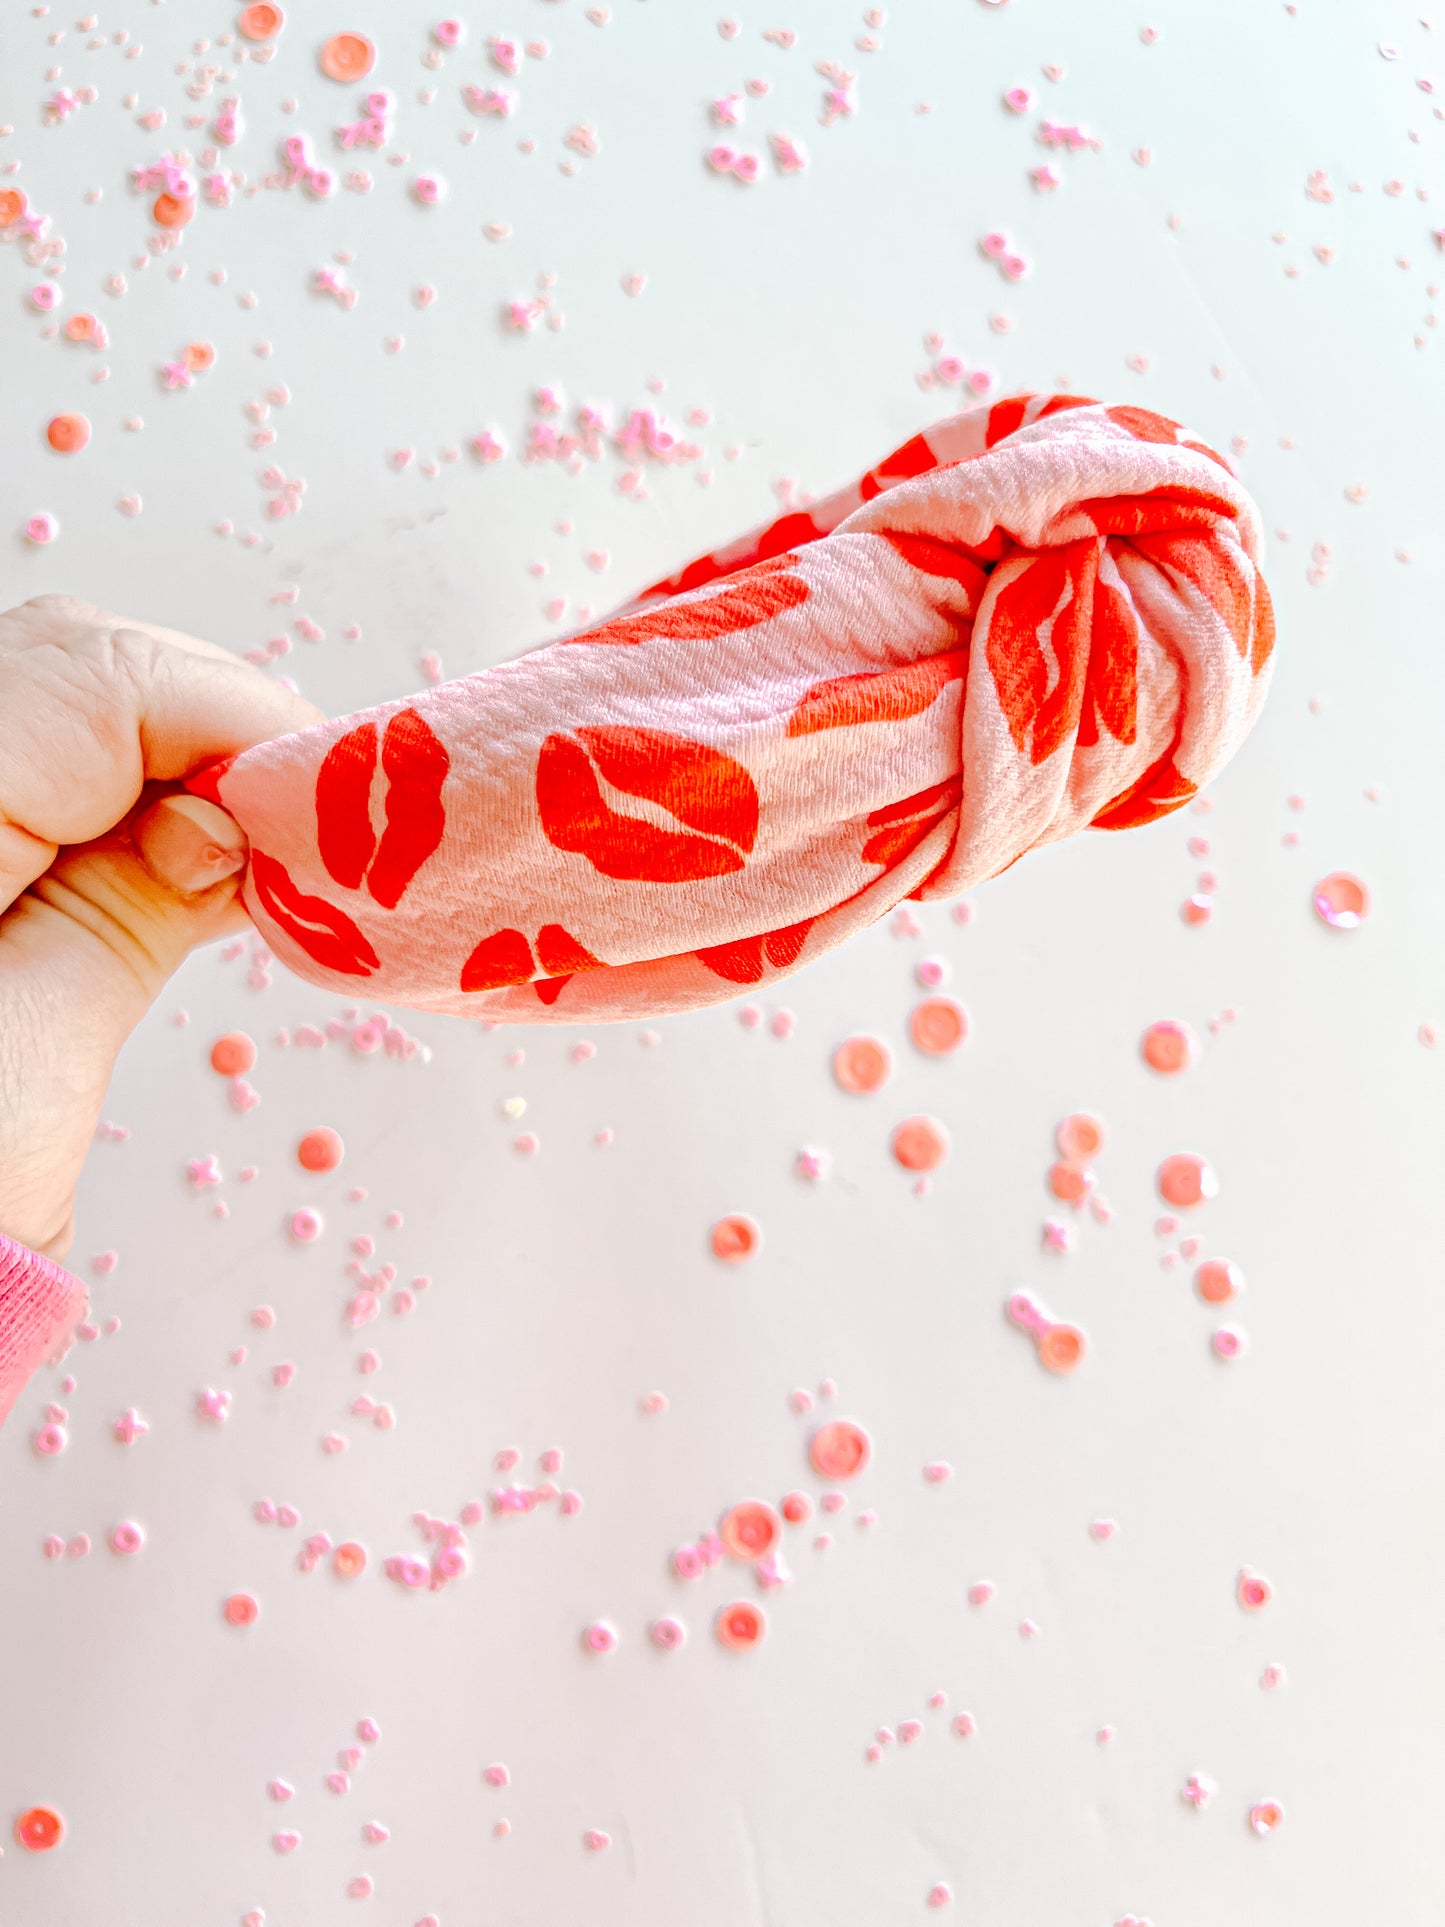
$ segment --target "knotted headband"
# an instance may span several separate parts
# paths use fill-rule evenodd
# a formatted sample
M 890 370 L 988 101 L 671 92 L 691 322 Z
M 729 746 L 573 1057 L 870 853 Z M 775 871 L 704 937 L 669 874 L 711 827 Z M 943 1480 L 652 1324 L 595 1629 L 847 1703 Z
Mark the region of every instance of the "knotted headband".
M 464 679 L 248 750 L 190 780 L 234 815 L 252 846 L 243 900 L 269 945 L 298 975 L 338 992 L 367 991 L 404 1006 L 513 1022 L 626 1019 L 715 1003 L 818 957 L 904 900 L 955 896 L 1077 829 L 1139 826 L 1182 806 L 1235 752 L 1261 709 L 1275 633 L 1255 506 L 1222 457 L 1163 416 L 1074 396 L 1023 395 L 949 418 L 906 442 L 857 482 L 695 561 L 600 625 Z

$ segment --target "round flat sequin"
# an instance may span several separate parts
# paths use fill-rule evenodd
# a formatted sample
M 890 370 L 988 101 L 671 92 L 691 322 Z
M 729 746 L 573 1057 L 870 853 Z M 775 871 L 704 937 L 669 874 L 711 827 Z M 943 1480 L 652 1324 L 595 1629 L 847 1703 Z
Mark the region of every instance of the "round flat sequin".
M 62 1817 L 52 1809 L 36 1806 L 19 1815 L 14 1826 L 15 1838 L 21 1846 L 32 1852 L 48 1851 L 59 1845 L 64 1836 L 64 1823 Z
M 77 413 L 68 413 L 55 416 L 47 423 L 46 436 L 49 445 L 56 453 L 67 454 L 79 452 L 85 448 L 91 439 L 91 424 L 85 416 Z
M 1245 1284 L 1244 1275 L 1236 1265 L 1225 1260 L 1211 1259 L 1203 1262 L 1196 1268 L 1193 1278 L 1194 1287 L 1201 1300 L 1212 1305 L 1227 1303 L 1243 1291 Z
M 223 1608 L 223 1616 L 229 1624 L 242 1627 L 252 1625 L 259 1615 L 259 1604 L 250 1594 L 239 1593 L 229 1597 L 225 1602 Z
M 942 996 L 925 999 L 915 1006 L 909 1017 L 909 1032 L 915 1047 L 928 1055 L 948 1055 L 963 1042 L 967 1033 L 967 1018 L 963 1007 L 953 1000 Z
M 250 1072 L 257 1060 L 257 1047 L 249 1035 L 240 1031 L 224 1034 L 213 1044 L 210 1056 L 211 1067 L 220 1075 L 229 1077 L 243 1076 Z
M 782 1499 L 780 1506 L 781 1515 L 788 1524 L 795 1525 L 805 1523 L 813 1515 L 813 1502 L 808 1494 L 800 1492 L 791 1492 Z
M 835 1051 L 832 1064 L 834 1079 L 843 1090 L 856 1094 L 868 1094 L 880 1089 L 888 1080 L 892 1070 L 892 1058 L 887 1046 L 877 1037 L 858 1035 L 844 1040 Z
M 306 1171 L 317 1173 L 329 1172 L 339 1167 L 344 1158 L 345 1146 L 339 1133 L 328 1127 L 318 1127 L 305 1133 L 296 1146 L 297 1163 Z
M 1331 928 L 1344 930 L 1357 929 L 1369 913 L 1369 896 L 1366 887 L 1359 878 L 1348 872 L 1334 872 L 1322 879 L 1315 887 L 1312 901 L 1317 917 Z
M 925 1172 L 938 1167 L 947 1157 L 950 1147 L 950 1139 L 945 1127 L 938 1120 L 925 1116 L 917 1116 L 905 1120 L 896 1127 L 891 1140 L 892 1155 L 898 1164 L 910 1171 Z
M 367 1562 L 367 1553 L 361 1545 L 355 1542 L 345 1542 L 335 1548 L 332 1562 L 334 1570 L 339 1577 L 348 1578 L 357 1576 L 365 1569 Z
M 1086 1348 L 1085 1336 L 1079 1329 L 1066 1324 L 1052 1324 L 1037 1339 L 1037 1354 L 1040 1361 L 1048 1370 L 1060 1374 L 1072 1372 L 1082 1361 Z
M 265 41 L 275 36 L 284 24 L 284 15 L 279 7 L 258 0 L 257 4 L 248 5 L 242 10 L 237 23 L 238 30 L 244 38 L 254 41 Z
M 1267 1800 L 1256 1803 L 1249 1811 L 1249 1823 L 1254 1832 L 1262 1837 L 1266 1837 L 1274 1833 L 1283 1822 L 1284 1812 L 1278 1802 Z
M 375 63 L 375 47 L 365 36 L 354 32 L 344 32 L 331 37 L 320 50 L 319 61 L 321 69 L 326 76 L 340 83 L 349 84 L 357 82 L 370 73 Z
M 853 1477 L 865 1468 L 871 1456 L 871 1440 L 862 1427 L 849 1420 L 835 1420 L 820 1426 L 809 1441 L 809 1458 L 816 1472 L 823 1478 L 832 1480 Z
M 163 191 L 152 205 L 152 218 L 159 227 L 166 229 L 176 229 L 186 226 L 194 218 L 197 197 L 193 194 L 182 198 Z
M 1156 1174 L 1157 1189 L 1164 1201 L 1178 1209 L 1190 1209 L 1217 1195 L 1219 1186 L 1216 1174 L 1204 1159 L 1194 1154 L 1180 1153 L 1166 1158 L 1160 1165 Z
M 1080 1164 L 1087 1163 L 1099 1154 L 1105 1142 L 1105 1131 L 1101 1120 L 1091 1114 L 1075 1113 L 1064 1118 L 1056 1128 L 1056 1145 L 1061 1157 L 1071 1162 Z
M 1160 1020 L 1146 1029 L 1141 1040 L 1141 1054 L 1149 1068 L 1162 1075 L 1175 1075 L 1189 1068 L 1197 1059 L 1199 1047 L 1197 1036 L 1187 1024 L 1174 1020 Z
M 761 1230 L 754 1220 L 743 1214 L 731 1214 L 714 1224 L 711 1234 L 711 1247 L 715 1256 L 726 1262 L 736 1263 L 750 1258 L 757 1250 L 761 1241 Z
M 766 1617 L 761 1608 L 751 1602 L 738 1601 L 724 1607 L 719 1611 L 715 1623 L 715 1632 L 719 1644 L 734 1650 L 747 1650 L 756 1646 L 765 1635 L 767 1624 Z
M 1271 1583 L 1262 1575 L 1246 1569 L 1239 1574 L 1236 1587 L 1236 1600 L 1241 1609 L 1250 1612 L 1260 1611 L 1273 1597 Z
M 720 1534 L 724 1545 L 735 1558 L 751 1561 L 762 1558 L 772 1550 L 780 1534 L 781 1527 L 778 1515 L 771 1506 L 761 1501 L 744 1501 L 733 1507 L 721 1521 Z
M 1048 1175 L 1049 1188 L 1053 1196 L 1063 1202 L 1077 1203 L 1085 1197 L 1090 1188 L 1090 1176 L 1071 1163 L 1058 1162 L 1052 1166 Z

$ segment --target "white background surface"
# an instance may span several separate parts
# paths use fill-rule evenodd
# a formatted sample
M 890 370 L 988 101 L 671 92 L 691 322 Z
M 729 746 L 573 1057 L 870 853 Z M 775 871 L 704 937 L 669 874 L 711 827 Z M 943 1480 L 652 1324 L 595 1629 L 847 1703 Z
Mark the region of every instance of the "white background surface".
M 1037 854 L 978 894 L 967 927 L 925 905 L 918 937 L 879 928 L 768 994 L 752 1031 L 734 1005 L 640 1029 L 527 1031 L 396 1016 L 433 1050 L 430 1063 L 281 1047 L 275 1034 L 340 1012 L 286 973 L 248 990 L 248 958 L 196 955 L 125 1053 L 83 1188 L 74 1266 L 119 1326 L 35 1381 L 1 1438 L 0 1919 L 9 1927 L 265 1927 L 404 1926 L 887 1927 L 922 1919 L 935 1882 L 977 1927 L 1425 1924 L 1443 1916 L 1440 1190 L 1442 992 L 1438 290 L 1444 28 L 1394 4 L 901 4 L 864 52 L 862 10 L 798 2 L 722 38 L 707 7 L 620 0 L 600 27 L 572 0 L 467 12 L 468 41 L 430 73 L 428 7 L 297 0 L 273 60 L 189 100 L 196 72 L 231 60 L 224 5 L 128 3 L 94 29 L 12 5 L 0 30 L 0 160 L 65 240 L 62 311 L 101 315 L 108 354 L 48 338 L 20 246 L 0 250 L 3 601 L 60 588 L 248 650 L 308 615 L 326 634 L 279 665 L 336 714 L 417 687 L 428 649 L 455 676 L 541 641 L 778 511 L 780 477 L 821 495 L 961 404 L 957 388 L 920 392 L 927 331 L 1010 390 L 1057 385 L 1161 409 L 1235 454 L 1264 511 L 1281 640 L 1271 705 L 1206 812 Z M 316 72 L 315 48 L 343 26 L 372 32 L 398 111 L 370 194 L 242 193 L 141 269 L 151 225 L 128 170 L 207 136 L 185 122 L 239 94 L 246 132 L 225 160 L 260 182 L 286 133 L 309 132 L 322 159 L 361 97 Z M 794 1530 L 763 1647 L 731 1656 L 710 1638 L 713 1610 L 752 1584 L 740 1566 L 684 1585 L 667 1562 L 739 1497 L 818 1489 L 788 1393 L 830 1378 L 876 1447 L 825 1552 Z M 519 460 L 540 382 L 616 411 L 651 405 L 708 452 L 622 495 L 617 454 L 571 473 Z M 430 1595 L 383 1576 L 388 1554 L 425 1552 L 414 1512 L 454 1519 L 515 1445 L 524 1481 L 554 1445 L 585 1508 L 482 1523 L 466 1578 Z M 1115 1213 L 1064 1256 L 1041 1249 L 1054 1126 L 1079 1107 L 1108 1125 L 1097 1178 Z M 1160 1263 L 1187 1232 L 1246 1272 L 1247 1358 L 1219 1365 L 1186 1262 Z M 401 1275 L 434 1279 L 413 1315 L 348 1330 L 348 1239 L 366 1231 Z M 905 1032 L 922 956 L 946 957 L 972 1033 L 953 1061 L 920 1059 Z M 1071 1381 L 1048 1378 L 1001 1307 L 1022 1286 L 1089 1332 L 1090 1357 Z M 1179 1148 L 1209 1157 L 1221 1191 L 1172 1237 L 1156 1235 L 1155 1165 Z M 889 1130 L 915 1110 L 946 1121 L 955 1149 L 925 1198 L 888 1158 Z M 833 1046 L 858 1029 L 890 1040 L 897 1071 L 876 1097 L 847 1098 L 828 1075 Z M 259 1108 L 236 1115 L 206 1055 L 234 1027 L 257 1037 Z M 1201 1063 L 1165 1082 L 1138 1059 L 1144 1024 L 1167 1015 L 1200 1030 Z M 1373 914 L 1352 934 L 1316 922 L 1310 886 L 1338 867 L 1368 881 Z M 762 1252 L 737 1269 L 711 1259 L 707 1228 L 732 1209 L 763 1224 Z M 368 1546 L 362 1579 L 296 1570 L 309 1531 Z M 564 330 L 507 333 L 498 313 L 549 273 Z M 344 1169 L 317 1181 L 291 1159 L 298 1132 L 325 1121 L 346 1135 Z M 39 1801 L 65 1813 L 67 1840 L 43 1857 L 9 1843 L 12 1816 Z M 68 1369 L 71 1447 L 48 1461 L 29 1442 Z M 165 393 L 158 367 L 200 337 L 219 355 L 191 392 Z M 259 476 L 270 462 L 308 484 L 301 513 L 271 524 Z M 824 58 L 858 74 L 856 115 L 821 127 Z M 976 247 L 987 229 L 1010 231 L 1035 270 L 1010 287 Z M 343 1797 L 323 1785 L 364 1716 L 383 1731 Z M 485 60 L 496 31 L 552 43 L 510 82 Z M 1035 143 L 1040 115 L 1085 124 L 1102 149 L 1060 156 Z M 752 189 L 705 168 L 718 137 L 764 155 Z M 83 456 L 52 456 L 43 424 L 69 408 L 95 424 Z M 466 82 L 519 89 L 512 120 L 474 119 L 459 98 Z M 311 292 L 312 271 L 349 248 L 354 311 Z M 244 406 L 282 382 L 275 446 L 256 452 Z M 48 128 L 49 67 L 100 98 Z M 762 76 L 740 130 L 711 129 L 708 102 Z M 766 158 L 769 129 L 805 142 L 811 166 L 785 179 Z M 1208 928 L 1179 919 L 1202 868 L 1220 880 Z M 912 1717 L 925 1735 L 864 1763 L 874 1731 Z M 644 1630 L 663 1611 L 689 1627 L 682 1652 L 657 1653 Z M 599 1615 L 621 1632 L 615 1656 L 587 1657 L 577 1635 Z M 1275 1587 L 1257 1617 L 1234 1604 L 1242 1565 Z M 601 151 L 559 173 L 576 121 L 596 126 Z M 31 550 L 18 531 L 40 509 L 59 516 L 60 540 Z M 446 177 L 446 202 L 419 209 L 406 187 L 419 170 Z M 484 468 L 464 440 L 492 423 L 511 453 Z M 390 1433 L 350 1414 L 361 1390 L 394 1406 Z M 226 1183 L 194 1193 L 185 1163 L 214 1152 Z M 89 1557 L 44 1560 L 43 1538 L 85 1532 Z M 122 1517 L 149 1535 L 131 1561 L 104 1543 Z M 312 1247 L 284 1236 L 298 1204 L 326 1219 Z M 134 1404 L 152 1430 L 126 1449 L 109 1422 Z M 204 1386 L 233 1393 L 225 1425 L 194 1415 Z M 243 1633 L 218 1608 L 239 1589 L 262 1605 Z M 293 1531 L 251 1516 L 265 1496 L 300 1509 Z M 801 1145 L 831 1155 L 825 1182 L 794 1175 Z M 1219 1786 L 1201 1814 L 1179 1798 L 1191 1771 Z M 1286 1810 L 1272 1839 L 1246 1824 L 1263 1797 Z M 1038 193 L 1027 170 L 1052 157 L 1065 184 Z

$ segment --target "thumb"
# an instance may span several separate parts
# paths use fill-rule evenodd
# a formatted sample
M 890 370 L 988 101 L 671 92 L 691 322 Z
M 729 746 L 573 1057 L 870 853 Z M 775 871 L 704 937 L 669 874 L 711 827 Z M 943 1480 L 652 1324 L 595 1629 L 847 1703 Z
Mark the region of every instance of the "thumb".
M 248 853 L 245 838 L 228 814 L 215 804 L 185 795 L 166 795 L 144 807 L 131 821 L 89 844 L 66 850 L 31 892 L 100 942 L 83 946 L 97 973 L 95 989 L 119 1045 L 193 947 L 248 925 L 237 891 Z
M 132 822 L 130 836 L 140 860 L 155 880 L 186 898 L 197 894 L 243 870 L 248 856 L 245 836 L 227 812 L 214 803 L 185 793 L 162 797 Z

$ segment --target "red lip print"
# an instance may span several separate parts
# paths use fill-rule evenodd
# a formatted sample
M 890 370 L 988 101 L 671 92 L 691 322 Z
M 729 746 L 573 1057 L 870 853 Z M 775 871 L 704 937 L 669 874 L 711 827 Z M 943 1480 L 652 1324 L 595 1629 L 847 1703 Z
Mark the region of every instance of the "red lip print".
M 364 977 L 378 969 L 381 961 L 362 931 L 349 917 L 325 900 L 299 892 L 281 862 L 253 847 L 250 858 L 250 875 L 259 899 L 276 924 L 317 964 L 343 974 Z
M 694 953 L 709 970 L 725 980 L 741 984 L 752 984 L 761 981 L 766 964 L 782 970 L 796 962 L 808 933 L 816 919 L 811 917 L 785 928 L 700 950 Z
M 1036 398 L 1036 390 L 1001 400 L 991 408 L 985 431 L 986 447 L 991 449 L 1023 425 L 1023 418 L 1029 403 Z M 1075 408 L 1096 405 L 1094 398 L 1070 395 L 1053 395 L 1039 412 L 1038 419 L 1042 420 L 1054 414 Z
M 507 927 L 480 941 L 463 966 L 460 978 L 460 989 L 465 992 L 507 987 L 529 981 L 535 968 L 528 939 L 521 931 Z
M 923 434 L 919 433 L 885 457 L 879 465 L 860 479 L 860 496 L 864 503 L 869 502 L 891 485 L 931 471 L 940 465 Z
M 553 1004 L 572 975 L 582 971 L 608 968 L 558 924 L 548 924 L 538 930 L 537 953 L 545 977 L 533 979 L 534 965 L 530 946 L 523 932 L 508 927 L 479 942 L 462 968 L 459 988 L 467 992 L 514 986 L 531 980 L 541 1002 Z
M 385 909 L 395 908 L 421 866 L 440 844 L 447 819 L 440 795 L 451 764 L 445 748 L 416 709 L 406 709 L 390 717 L 380 742 L 380 762 L 386 782 L 385 825 L 379 843 L 370 819 L 370 794 L 378 753 L 377 726 L 368 720 L 336 741 L 321 764 L 315 783 L 319 850 L 328 875 L 348 889 L 360 889 L 364 881 L 373 899 Z
M 903 560 L 923 573 L 955 580 L 968 591 L 972 613 L 985 586 L 990 569 L 1008 550 L 1011 541 L 1002 529 L 994 528 L 979 546 L 944 541 L 924 535 L 884 530 L 877 532 Z
M 780 518 L 759 539 L 753 566 L 766 560 L 777 566 L 785 566 L 797 560 L 796 554 L 786 553 L 819 539 L 822 534 L 808 511 L 799 511 Z M 640 594 L 650 597 L 681 595 L 715 580 L 729 578 L 722 576 L 715 557 L 710 553 L 696 559 L 675 575 L 651 585 Z
M 928 709 L 948 683 L 965 677 L 969 652 L 965 649 L 874 673 L 864 673 L 823 681 L 807 690 L 788 718 L 787 736 L 791 738 L 835 728 L 877 721 L 901 721 Z
M 1119 405 L 1106 408 L 1105 415 L 1109 420 L 1124 428 L 1137 439 L 1145 442 L 1176 445 L 1181 432 L 1180 424 L 1155 412 L 1130 405 Z
M 988 624 L 987 661 L 1016 749 L 1028 749 L 1033 766 L 1041 764 L 1061 746 L 1078 717 L 1089 646 L 1090 623 L 1099 556 L 1097 541 L 1075 542 L 1035 555 L 1026 568 L 998 592 Z M 1052 616 L 1050 642 L 1058 673 L 1053 688 L 1049 689 L 1049 669 L 1040 637 L 1041 625 Z
M 876 834 L 866 842 L 861 853 L 863 861 L 890 868 L 908 855 L 941 820 L 960 802 L 963 791 L 963 777 L 961 773 L 899 802 L 876 810 L 867 819 L 868 825 L 875 828 Z
M 1181 537 L 1158 535 L 1139 538 L 1135 545 L 1140 553 L 1185 577 L 1214 608 L 1229 629 L 1241 659 L 1250 661 L 1253 675 L 1258 675 L 1271 655 L 1275 638 L 1275 625 L 1271 598 L 1263 577 L 1254 571 L 1252 584 L 1234 555 L 1222 548 Z
M 662 732 L 617 726 L 577 729 L 572 737 L 554 734 L 545 739 L 537 760 L 536 793 L 542 828 L 554 847 L 583 856 L 602 874 L 618 880 L 682 882 L 737 872 L 754 846 L 758 824 L 758 795 L 748 770 L 718 749 Z M 617 813 L 602 796 L 597 773 L 613 788 L 656 804 L 696 834 L 662 828 L 645 819 Z
M 632 645 L 655 639 L 704 640 L 755 627 L 788 609 L 800 606 L 808 599 L 809 589 L 806 579 L 786 572 L 798 557 L 787 551 L 721 579 L 724 585 L 713 595 L 693 603 L 669 604 L 631 616 L 620 617 L 594 631 L 563 639 L 568 644 Z
M 1183 432 L 1180 424 L 1148 410 L 1128 405 L 1119 405 L 1104 410 L 1107 418 L 1124 428 L 1138 440 L 1167 445 L 1177 445 L 1202 454 L 1232 475 L 1233 471 L 1227 460 L 1208 445 L 1198 441 L 1180 438 Z
M 1177 810 L 1197 792 L 1197 785 L 1179 772 L 1174 760 L 1175 748 L 1169 750 L 1126 791 L 1091 821 L 1091 827 L 1109 830 L 1125 829 L 1145 825 Z
M 184 780 L 183 787 L 188 792 L 219 804 L 220 800 L 218 789 L 219 782 L 235 762 L 235 756 L 228 756 L 201 769 Z
M 377 846 L 369 814 L 369 795 L 378 752 L 378 733 L 375 723 L 367 721 L 339 739 L 328 752 L 318 771 L 315 789 L 319 851 L 327 874 L 348 889 L 359 889 Z
M 1130 601 L 1112 585 L 1100 578 L 1095 585 L 1091 639 L 1077 740 L 1079 746 L 1090 747 L 1098 744 L 1100 723 L 1121 744 L 1133 744 L 1137 734 L 1138 650 L 1138 626 Z
M 1099 534 L 1134 536 L 1149 534 L 1194 531 L 1212 531 L 1221 518 L 1237 521 L 1238 509 L 1227 498 L 1198 487 L 1180 484 L 1155 488 L 1145 495 L 1092 499 L 1077 503 L 1077 511 L 1089 517 Z

